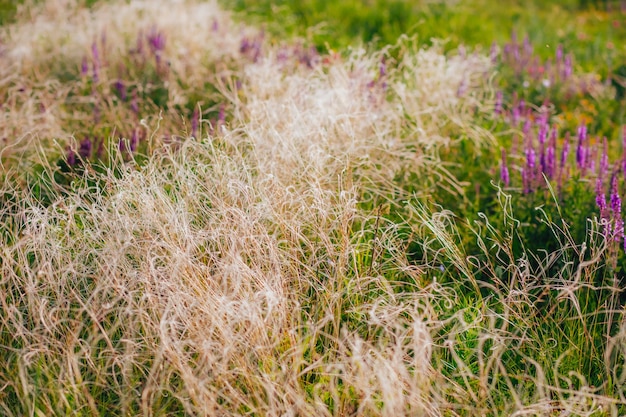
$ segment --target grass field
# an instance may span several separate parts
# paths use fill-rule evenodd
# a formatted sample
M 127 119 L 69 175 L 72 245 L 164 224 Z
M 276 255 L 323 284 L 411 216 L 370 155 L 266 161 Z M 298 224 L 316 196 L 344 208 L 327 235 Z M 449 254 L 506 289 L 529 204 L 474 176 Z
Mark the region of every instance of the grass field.
M 237 415 L 270 416 L 614 416 L 626 414 L 626 245 L 622 199 L 626 194 L 626 5 L 622 2 L 542 1 L 499 3 L 491 0 L 449 1 L 199 1 L 109 1 L 45 0 L 25 3 L 0 2 L 0 361 L 0 416 L 214 416 Z

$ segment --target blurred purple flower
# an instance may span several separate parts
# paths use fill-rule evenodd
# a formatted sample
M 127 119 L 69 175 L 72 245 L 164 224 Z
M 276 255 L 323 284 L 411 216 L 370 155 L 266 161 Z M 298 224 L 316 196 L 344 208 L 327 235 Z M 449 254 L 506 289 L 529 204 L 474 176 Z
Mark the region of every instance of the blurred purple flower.
M 148 44 L 153 54 L 157 55 L 161 53 L 165 49 L 166 39 L 164 33 L 160 31 L 155 27 L 153 26 L 147 35 Z
M 586 149 L 585 144 L 587 136 L 587 130 L 586 125 L 581 125 L 578 129 L 578 143 L 576 157 L 577 164 L 579 169 L 584 170 L 586 167 Z
M 616 215 L 621 215 L 621 199 L 619 195 L 619 191 L 618 180 L 617 175 L 613 175 L 611 182 L 611 193 L 610 198 L 612 212 Z
M 119 79 L 115 82 L 114 86 L 119 96 L 122 101 L 126 101 L 127 99 L 127 94 L 126 87 L 123 81 Z
M 606 196 L 604 192 L 604 188 L 603 185 L 602 180 L 599 176 L 596 180 L 596 190 L 595 188 L 596 195 L 595 200 L 596 204 L 600 210 L 601 214 L 601 217 L 605 218 L 606 207 L 607 209 L 606 202 Z
M 506 185 L 504 186 L 509 186 L 510 182 L 509 170 L 508 170 L 506 158 L 506 152 L 504 148 L 503 148 L 501 152 L 501 164 L 500 175 L 502 182 Z
M 86 136 L 81 142 L 80 145 L 78 154 L 84 159 L 88 159 L 91 155 L 92 151 L 92 142 L 90 138 Z
M 130 141 L 130 150 L 131 152 L 135 152 L 137 148 L 139 140 L 138 128 L 135 128 L 133 131 Z
M 75 166 L 77 162 L 77 158 L 76 160 L 77 155 L 75 151 L 70 147 L 68 148 L 67 157 L 67 164 L 71 167 Z
M 88 62 L 87 57 L 83 57 L 81 64 L 81 76 L 86 76 L 88 72 Z

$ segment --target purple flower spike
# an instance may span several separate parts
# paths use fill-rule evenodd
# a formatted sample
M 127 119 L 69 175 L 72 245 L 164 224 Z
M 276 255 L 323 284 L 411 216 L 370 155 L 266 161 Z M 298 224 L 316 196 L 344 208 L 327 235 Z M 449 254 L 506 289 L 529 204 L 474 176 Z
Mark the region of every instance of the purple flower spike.
M 529 134 L 532 126 L 531 120 L 527 118 L 523 126 L 523 131 L 524 137 L 528 137 Z
M 546 167 L 545 174 L 550 178 L 554 177 L 556 164 L 556 145 L 557 131 L 555 125 L 552 130 L 550 135 L 550 139 L 547 150 L 546 161 Z
M 586 149 L 585 145 L 587 133 L 586 125 L 581 125 L 578 129 L 578 143 L 576 157 L 577 164 L 579 169 L 584 170 L 586 167 Z
M 79 153 L 79 154 L 83 159 L 87 159 L 91 156 L 92 150 L 92 141 L 86 136 L 80 144 Z
M 139 139 L 138 128 L 133 129 L 133 133 L 130 140 L 130 150 L 131 152 L 135 152 L 137 148 Z
M 88 62 L 87 57 L 83 57 L 81 64 L 81 76 L 86 76 L 88 72 Z
M 506 153 L 505 149 L 502 149 L 501 154 L 501 166 L 500 175 L 502 182 L 506 185 L 504 186 L 509 186 L 510 182 L 509 170 L 508 169 L 506 159 Z
M 77 162 L 76 156 L 77 156 L 75 151 L 71 148 L 68 148 L 67 159 L 67 164 L 71 167 L 75 166 Z
M 165 49 L 166 39 L 164 34 L 155 27 L 153 27 L 150 31 L 147 36 L 148 43 L 151 50 L 153 54 L 157 55 L 161 53 Z
M 99 80 L 99 76 L 101 64 L 100 59 L 100 55 L 98 50 L 97 43 L 94 41 L 91 48 L 92 53 L 93 67 L 93 80 L 96 84 Z
M 536 153 L 533 147 L 531 142 L 529 141 L 525 150 L 526 162 L 522 172 L 522 175 L 524 187 L 524 193 L 529 194 L 532 190 L 532 188 L 535 177 L 536 157 Z
M 563 71 L 563 79 L 565 80 L 569 78 L 573 73 L 573 58 L 571 54 L 568 54 L 565 58 L 564 66 Z
M 623 126 L 622 135 L 622 153 L 623 151 L 622 158 L 622 168 L 625 180 L 626 180 L 626 125 Z
M 119 79 L 115 82 L 114 86 L 117 91 L 119 96 L 122 101 L 126 101 L 127 99 L 127 94 L 126 87 L 123 81 Z
M 613 175 L 611 183 L 611 194 L 610 198 L 611 204 L 611 209 L 615 215 L 621 215 L 621 199 L 619 195 L 619 189 L 617 176 Z
M 92 56 L 94 64 L 95 65 L 99 66 L 100 64 L 100 57 L 97 45 L 98 44 L 94 41 L 92 44 L 91 48 Z
M 604 188 L 602 182 L 602 180 L 599 176 L 596 181 L 596 196 L 595 198 L 596 204 L 600 210 L 601 214 L 601 217 L 604 218 L 605 216 L 607 206 L 606 205 L 606 197 L 604 192 Z

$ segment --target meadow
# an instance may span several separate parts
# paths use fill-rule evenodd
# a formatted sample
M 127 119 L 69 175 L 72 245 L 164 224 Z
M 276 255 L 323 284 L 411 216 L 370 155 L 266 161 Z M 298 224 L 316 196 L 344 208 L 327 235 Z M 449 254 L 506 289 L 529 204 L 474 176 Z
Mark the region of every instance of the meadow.
M 0 416 L 16 416 L 617 416 L 626 414 L 626 245 L 622 200 L 626 195 L 626 3 L 618 1 L 497 1 L 315 0 L 167 0 L 35 0 L 19 3 L 0 1 Z

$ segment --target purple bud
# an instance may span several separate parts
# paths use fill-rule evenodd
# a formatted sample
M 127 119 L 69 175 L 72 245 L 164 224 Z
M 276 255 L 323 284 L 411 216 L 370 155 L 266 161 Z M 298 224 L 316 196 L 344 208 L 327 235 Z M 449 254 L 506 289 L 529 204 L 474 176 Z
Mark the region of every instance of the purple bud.
M 506 159 L 506 153 L 505 149 L 502 149 L 501 154 L 501 168 L 500 173 L 501 181 L 506 185 L 504 186 L 509 186 L 510 182 L 509 170 L 508 169 Z
M 219 24 L 217 20 L 217 19 L 214 18 L 212 22 L 211 30 L 214 32 L 217 32 L 219 29 Z
M 385 59 L 386 58 L 382 57 L 379 67 L 379 77 L 381 78 L 386 76 L 387 74 L 387 69 Z

